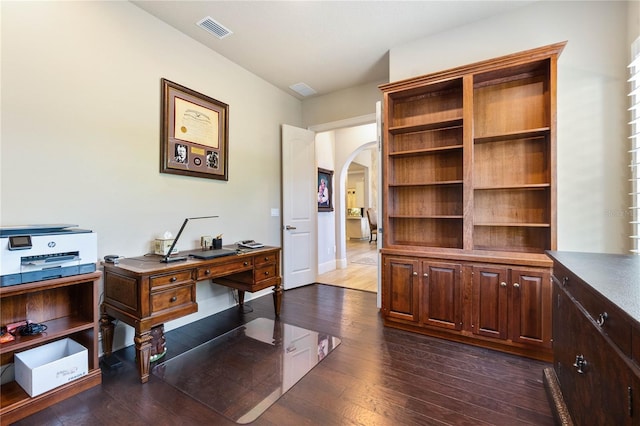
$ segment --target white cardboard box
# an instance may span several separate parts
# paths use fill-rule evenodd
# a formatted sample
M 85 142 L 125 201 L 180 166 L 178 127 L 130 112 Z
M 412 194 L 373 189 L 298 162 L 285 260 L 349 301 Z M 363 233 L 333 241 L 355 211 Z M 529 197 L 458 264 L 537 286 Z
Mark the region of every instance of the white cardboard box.
M 32 397 L 39 395 L 54 388 L 74 380 L 87 374 L 88 370 L 88 352 L 86 348 L 71 339 L 66 338 L 19 353 L 15 353 L 15 381 Z

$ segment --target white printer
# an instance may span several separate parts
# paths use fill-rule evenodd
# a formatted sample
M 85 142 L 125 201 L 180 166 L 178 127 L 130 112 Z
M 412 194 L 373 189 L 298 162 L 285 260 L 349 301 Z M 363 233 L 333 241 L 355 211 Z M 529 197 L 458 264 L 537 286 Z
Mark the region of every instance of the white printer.
M 49 224 L 0 227 L 0 286 L 7 286 L 94 272 L 96 268 L 97 258 L 97 234 L 89 230 L 77 229 L 77 225 L 67 224 Z

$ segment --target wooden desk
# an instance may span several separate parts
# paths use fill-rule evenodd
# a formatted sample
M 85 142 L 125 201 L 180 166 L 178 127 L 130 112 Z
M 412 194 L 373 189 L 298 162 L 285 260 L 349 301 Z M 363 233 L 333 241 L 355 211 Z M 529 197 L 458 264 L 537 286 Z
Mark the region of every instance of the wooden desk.
M 567 252 L 550 251 L 549 256 L 554 260 L 553 275 L 553 339 L 553 366 L 544 370 L 543 378 L 557 424 L 570 425 L 640 425 L 640 256 L 632 255 Z
M 105 356 L 110 356 L 113 345 L 114 318 L 135 328 L 134 338 L 139 375 L 142 383 L 148 382 L 152 342 L 151 329 L 164 323 L 198 311 L 196 299 L 196 282 L 212 279 L 215 283 L 237 289 L 239 294 L 239 305 L 243 305 L 245 291 L 254 292 L 273 286 L 275 316 L 279 316 L 282 294 L 280 270 L 280 247 L 266 247 L 239 254 L 208 260 L 190 259 L 171 263 L 160 263 L 160 256 L 154 255 L 123 259 L 118 265 L 104 264 L 104 301 L 101 306 L 100 328 L 102 333 L 103 349 Z M 190 252 L 181 252 L 182 255 L 198 251 L 194 250 Z

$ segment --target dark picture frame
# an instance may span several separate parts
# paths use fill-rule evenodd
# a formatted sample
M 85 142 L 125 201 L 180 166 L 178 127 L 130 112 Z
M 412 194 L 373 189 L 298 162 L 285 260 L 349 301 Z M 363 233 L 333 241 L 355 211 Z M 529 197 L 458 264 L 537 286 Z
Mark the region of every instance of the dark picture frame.
M 229 108 L 227 104 L 202 94 L 166 79 L 161 78 L 162 91 L 160 172 L 165 173 L 228 181 L 228 130 Z
M 333 203 L 333 171 L 325 169 L 318 168 L 317 186 L 317 203 L 319 212 L 330 212 L 334 210 Z

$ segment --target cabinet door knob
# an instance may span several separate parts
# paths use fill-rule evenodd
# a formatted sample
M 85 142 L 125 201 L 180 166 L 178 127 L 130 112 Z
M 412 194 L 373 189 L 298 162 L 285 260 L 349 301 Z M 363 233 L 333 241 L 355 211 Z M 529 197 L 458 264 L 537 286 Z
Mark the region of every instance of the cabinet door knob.
M 243 265 L 246 266 L 248 265 L 248 263 L 246 260 Z
M 597 322 L 598 326 L 603 327 L 605 323 L 608 318 L 608 316 L 607 312 L 602 312 L 604 313 L 599 314 L 599 316 L 596 322 Z
M 505 282 L 501 282 L 500 285 L 502 287 L 506 287 L 507 285 L 507 283 Z
M 575 361 L 573 365 L 577 370 L 578 374 L 584 374 L 587 366 L 587 362 L 582 354 L 578 355 L 576 355 L 576 357 Z
M 419 274 L 417 272 L 413 272 L 412 274 L 413 276 L 417 276 Z
M 515 288 L 519 288 L 520 286 L 520 284 L 518 283 L 514 283 L 513 286 Z
M 423 275 L 425 278 L 429 276 L 428 273 L 424 273 Z

